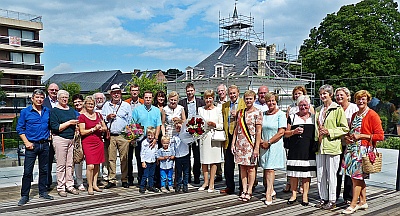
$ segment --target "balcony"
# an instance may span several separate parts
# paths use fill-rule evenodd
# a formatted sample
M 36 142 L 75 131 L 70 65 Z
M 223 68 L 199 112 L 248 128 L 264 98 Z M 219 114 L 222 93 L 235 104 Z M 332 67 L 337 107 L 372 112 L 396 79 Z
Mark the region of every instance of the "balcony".
M 21 38 L 21 46 L 24 47 L 30 47 L 39 48 L 43 48 L 43 42 L 36 40 L 30 40 Z M 10 40 L 8 36 L 0 36 L 0 44 L 4 44 L 9 45 Z
M 18 69 L 32 70 L 43 71 L 44 71 L 44 65 L 42 64 L 36 63 L 32 63 L 16 62 L 10 61 L 0 60 L 0 68 Z M 6 69 L 4 72 L 5 73 L 7 73 Z

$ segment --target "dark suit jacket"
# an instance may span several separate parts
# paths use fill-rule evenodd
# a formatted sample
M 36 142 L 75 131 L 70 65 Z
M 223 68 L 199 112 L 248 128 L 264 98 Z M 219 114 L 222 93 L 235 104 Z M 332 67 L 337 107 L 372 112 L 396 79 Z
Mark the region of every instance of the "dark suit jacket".
M 180 100 L 178 104 L 184 107 L 185 115 L 187 119 L 188 117 L 188 113 L 187 98 L 183 98 L 185 99 Z M 203 100 L 199 98 L 195 98 L 196 102 L 196 113 L 198 113 L 198 108 L 201 107 L 205 106 L 205 104 L 204 100 Z
M 52 109 L 52 107 L 49 97 L 47 97 L 44 99 L 43 106 L 44 106 L 50 109 L 51 111 Z

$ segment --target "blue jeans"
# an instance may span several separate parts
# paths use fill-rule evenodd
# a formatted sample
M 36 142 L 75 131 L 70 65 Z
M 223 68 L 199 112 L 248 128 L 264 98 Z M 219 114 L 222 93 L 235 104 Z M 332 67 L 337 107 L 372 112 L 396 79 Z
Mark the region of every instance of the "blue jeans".
M 25 150 L 24 171 L 22 181 L 21 196 L 28 196 L 29 198 L 29 194 L 31 187 L 31 183 L 33 170 L 35 163 L 36 157 L 38 157 L 39 165 L 39 180 L 38 184 L 39 190 L 39 194 L 47 193 L 46 185 L 47 183 L 47 175 L 49 152 L 49 142 L 41 144 L 37 143 L 33 143 L 34 147 L 32 150 L 28 149 Z
M 190 160 L 190 156 L 189 154 L 187 155 L 179 158 L 175 158 L 175 166 L 176 172 L 177 186 L 183 187 L 181 185 L 186 186 L 188 185 L 189 174 Z
M 165 187 L 167 185 L 165 184 L 168 179 L 168 181 L 167 187 L 169 186 L 173 186 L 173 180 L 172 182 L 173 172 L 173 168 L 169 169 L 160 169 L 161 185 L 161 187 Z
M 153 187 L 154 185 L 154 176 L 156 164 L 155 162 L 153 163 L 147 163 L 146 161 L 146 168 L 144 170 L 143 175 L 141 181 L 140 188 L 143 189 L 145 188 L 146 184 L 146 180 L 148 180 L 148 187 Z

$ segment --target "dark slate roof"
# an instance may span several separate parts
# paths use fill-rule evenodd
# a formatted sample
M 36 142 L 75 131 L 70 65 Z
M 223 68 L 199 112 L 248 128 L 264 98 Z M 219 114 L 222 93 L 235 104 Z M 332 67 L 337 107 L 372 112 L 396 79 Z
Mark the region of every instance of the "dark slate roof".
M 238 56 L 235 56 L 244 44 L 235 43 L 228 45 L 222 45 L 209 56 L 194 67 L 194 78 L 196 78 L 199 74 L 203 74 L 205 78 L 213 76 L 215 73 L 215 64 L 219 63 L 231 65 L 234 65 L 231 71 L 224 71 L 224 77 L 229 73 L 235 73 L 235 75 L 239 75 L 245 69 L 248 64 L 248 61 L 253 61 L 257 60 L 257 55 L 258 51 L 256 47 L 251 43 L 247 43 L 243 48 Z M 184 80 L 187 75 L 184 74 L 177 79 L 179 80 Z M 225 52 L 219 60 L 218 58 L 224 51 L 227 46 L 229 48 Z
M 128 73 L 122 73 L 117 75 L 113 81 L 113 84 L 120 84 L 121 88 L 125 89 L 127 85 L 127 84 L 132 78 L 132 73 L 130 72 Z
M 98 89 L 103 92 L 109 91 L 110 86 L 115 83 L 114 79 L 120 74 L 123 73 L 119 70 L 112 70 L 110 71 L 103 71 L 81 72 L 73 72 L 69 73 L 55 74 L 49 78 L 46 82 L 59 84 L 60 88 L 62 83 L 69 83 L 74 82 L 80 85 L 83 93 L 92 91 Z

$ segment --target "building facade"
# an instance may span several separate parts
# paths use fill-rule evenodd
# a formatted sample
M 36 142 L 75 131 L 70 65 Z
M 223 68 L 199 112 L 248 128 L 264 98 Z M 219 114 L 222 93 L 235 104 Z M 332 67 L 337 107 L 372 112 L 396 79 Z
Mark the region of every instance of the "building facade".
M 41 16 L 39 16 L 12 11 L 0 9 L 0 70 L 3 74 L 0 82 L 0 86 L 6 94 L 6 98 L 1 98 L 0 103 L 0 113 L 5 114 L 2 116 L 10 116 L 10 113 L 18 113 L 20 109 L 24 108 L 31 103 L 30 97 L 34 89 L 39 88 L 44 88 L 41 84 L 41 78 L 44 74 L 44 66 L 41 62 L 41 55 L 44 51 L 43 44 L 40 40 L 40 31 L 44 29 L 41 20 Z M 11 120 L 8 118 L 0 118 L 0 123 Z

